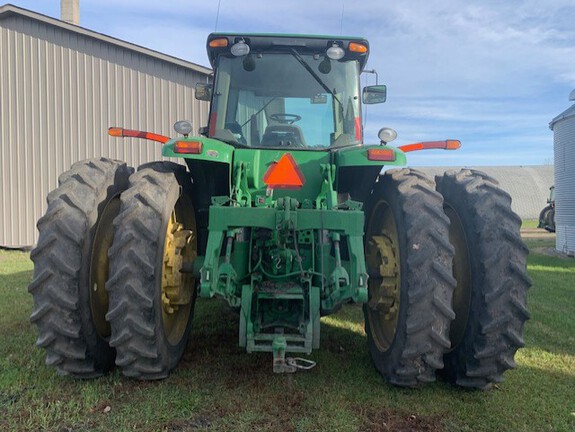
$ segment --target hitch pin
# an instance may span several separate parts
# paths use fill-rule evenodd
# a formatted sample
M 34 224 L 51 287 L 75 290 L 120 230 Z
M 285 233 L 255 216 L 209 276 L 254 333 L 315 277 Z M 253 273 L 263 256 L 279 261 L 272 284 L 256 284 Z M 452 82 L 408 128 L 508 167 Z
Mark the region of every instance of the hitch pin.
M 284 336 L 279 336 L 274 339 L 272 344 L 273 356 L 273 373 L 294 373 L 298 370 L 309 370 L 316 366 L 316 362 L 310 360 L 297 357 L 297 358 L 286 358 L 285 355 L 287 347 L 287 342 Z

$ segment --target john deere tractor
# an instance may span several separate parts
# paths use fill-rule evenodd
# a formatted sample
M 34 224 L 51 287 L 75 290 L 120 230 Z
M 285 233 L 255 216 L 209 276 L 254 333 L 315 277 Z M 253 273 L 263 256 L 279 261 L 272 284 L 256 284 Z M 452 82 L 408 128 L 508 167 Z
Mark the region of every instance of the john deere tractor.
M 363 304 L 367 345 L 376 368 L 391 384 L 414 387 L 434 380 L 438 370 L 458 385 L 484 389 L 501 380 L 503 372 L 514 367 L 514 353 L 523 345 L 522 328 L 528 317 L 526 293 L 531 281 L 526 273 L 527 250 L 519 235 L 520 219 L 510 208 L 511 199 L 490 176 L 470 169 L 448 172 L 434 180 L 413 169 L 395 167 L 406 165 L 406 152 L 430 148 L 457 149 L 461 143 L 454 140 L 413 143 L 396 148 L 389 145 L 396 135 L 392 129 L 381 129 L 376 145 L 364 145 L 361 105 L 386 101 L 386 86 L 376 85 L 360 89 L 360 77 L 369 55 L 368 40 L 356 37 L 272 35 L 212 33 L 207 40 L 207 53 L 214 72 L 213 83 L 196 86 L 196 98 L 211 101 L 209 121 L 195 133 L 187 120 L 175 123 L 176 138 L 121 128 L 110 128 L 109 135 L 147 138 L 163 143 L 162 155 L 181 160 L 181 164 L 159 160 L 134 169 L 119 161 L 102 158 L 78 162 L 59 178 L 59 186 L 48 195 L 48 212 L 38 221 L 39 241 L 31 255 L 36 269 L 29 289 L 35 299 L 31 321 L 38 326 L 38 345 L 46 350 L 46 363 L 65 375 L 81 378 L 98 377 L 117 365 L 125 375 L 144 380 L 164 379 L 177 365 L 189 340 L 196 297 L 221 298 L 239 313 L 238 344 L 249 352 L 270 352 L 274 372 L 292 372 L 310 364 L 289 356 L 305 356 L 320 347 L 320 317 L 334 313 L 348 302 Z

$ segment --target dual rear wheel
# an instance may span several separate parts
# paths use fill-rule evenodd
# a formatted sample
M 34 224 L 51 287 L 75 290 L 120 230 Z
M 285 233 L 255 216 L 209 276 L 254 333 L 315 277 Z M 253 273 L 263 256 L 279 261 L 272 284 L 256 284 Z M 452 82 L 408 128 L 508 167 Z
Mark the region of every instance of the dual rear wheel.
M 104 374 L 116 364 L 121 366 L 124 374 L 142 379 L 164 378 L 175 367 L 182 355 L 189 336 L 195 300 L 195 279 L 179 270 L 194 261 L 196 254 L 196 228 L 193 208 L 190 197 L 191 181 L 183 166 L 167 162 L 161 162 L 144 165 L 135 173 L 122 162 L 102 158 L 75 163 L 59 180 L 59 187 L 48 195 L 48 212 L 38 221 L 39 241 L 31 255 L 35 265 L 34 276 L 29 288 L 35 300 L 31 321 L 38 326 L 38 345 L 46 349 L 46 363 L 56 367 L 60 374 L 89 378 Z
M 483 173 L 471 170 L 452 171 L 436 178 L 436 185 L 418 170 L 388 170 L 375 185 L 366 214 L 366 256 L 369 275 L 369 300 L 364 309 L 368 346 L 375 366 L 388 381 L 397 385 L 413 387 L 435 379 L 435 371 L 440 370 L 449 379 L 460 386 L 485 389 L 502 380 L 503 372 L 514 367 L 513 354 L 523 345 L 522 328 L 529 315 L 526 308 L 526 294 L 531 282 L 526 272 L 527 249 L 519 236 L 520 219 L 511 211 L 509 195 L 497 186 L 497 182 Z

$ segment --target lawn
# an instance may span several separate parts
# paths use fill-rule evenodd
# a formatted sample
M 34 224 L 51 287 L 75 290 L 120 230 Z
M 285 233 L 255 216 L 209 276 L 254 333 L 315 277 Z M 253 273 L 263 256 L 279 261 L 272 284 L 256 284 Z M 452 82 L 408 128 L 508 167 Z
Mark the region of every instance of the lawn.
M 334 316 L 322 318 L 322 347 L 310 357 L 318 363 L 315 369 L 293 375 L 273 375 L 270 354 L 247 354 L 237 347 L 237 316 L 216 300 L 200 301 L 197 306 L 193 332 L 183 362 L 168 379 L 157 382 L 140 382 L 124 378 L 116 371 L 106 377 L 89 381 L 78 381 L 58 376 L 54 370 L 44 366 L 44 352 L 35 346 L 36 330 L 28 321 L 33 300 L 27 291 L 32 265 L 25 253 L 0 251 L 0 430 L 99 431 L 133 430 L 156 431 L 377 431 L 574 431 L 575 424 L 575 260 L 544 255 L 545 249 L 553 245 L 553 240 L 530 240 L 529 273 L 533 280 L 528 302 L 532 317 L 525 329 L 526 346 L 516 354 L 517 369 L 506 373 L 506 380 L 488 392 L 462 390 L 440 381 L 417 390 L 406 390 L 386 384 L 372 366 L 367 350 L 360 307 L 348 306 Z

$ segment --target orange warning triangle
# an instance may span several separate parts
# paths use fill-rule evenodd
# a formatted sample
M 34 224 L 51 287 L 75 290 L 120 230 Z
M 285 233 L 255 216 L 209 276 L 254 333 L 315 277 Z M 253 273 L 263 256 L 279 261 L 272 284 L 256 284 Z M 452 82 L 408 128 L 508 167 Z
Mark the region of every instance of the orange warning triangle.
M 263 180 L 268 187 L 272 189 L 298 189 L 302 187 L 305 182 L 305 178 L 296 163 L 293 157 L 290 153 L 285 153 L 278 161 L 272 163 L 264 175 Z

